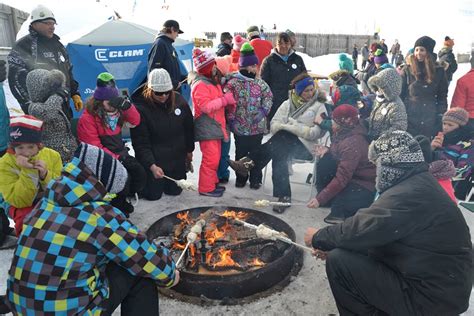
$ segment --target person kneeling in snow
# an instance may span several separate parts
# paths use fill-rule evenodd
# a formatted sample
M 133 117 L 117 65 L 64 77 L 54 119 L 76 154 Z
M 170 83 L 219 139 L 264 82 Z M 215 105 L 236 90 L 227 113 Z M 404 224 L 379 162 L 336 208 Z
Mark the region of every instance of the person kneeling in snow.
M 122 191 L 127 179 L 127 172 L 120 162 L 102 150 L 94 146 L 81 143 L 75 153 L 73 160 L 64 166 L 61 177 L 50 182 L 43 198 L 24 222 L 24 228 L 15 251 L 8 278 L 7 303 L 14 314 L 26 315 L 41 314 L 87 315 L 111 314 L 121 304 L 121 315 L 159 315 L 157 285 L 172 286 L 179 282 L 179 274 L 167 248 L 154 246 L 138 228 L 128 221 L 123 213 L 105 200 L 106 193 L 116 193 Z
M 129 173 L 129 180 L 123 192 L 120 192 L 112 202 L 113 205 L 121 210 L 127 215 L 135 210 L 133 205 L 126 200 L 127 196 L 141 192 L 145 186 L 146 182 L 146 174 L 142 165 L 132 156 L 128 153 L 128 149 L 124 144 L 122 137 L 122 128 L 127 125 L 132 128 L 140 124 L 140 114 L 132 103 L 126 98 L 119 96 L 119 91 L 116 86 L 114 77 L 109 73 L 104 72 L 98 75 L 97 80 L 97 86 L 92 97 L 88 100 L 86 109 L 82 114 L 78 122 L 77 132 L 79 141 L 99 147 L 122 163 Z
M 376 187 L 380 196 L 371 206 L 360 210 L 342 223 L 320 229 L 308 228 L 304 236 L 305 244 L 313 247 L 316 257 L 326 258 L 326 272 L 340 315 L 457 315 L 467 310 L 472 287 L 472 247 L 469 229 L 461 212 L 429 172 L 418 142 L 407 132 L 395 131 L 383 135 L 369 146 L 369 158 L 376 163 L 377 169 Z
M 331 212 L 323 221 L 332 224 L 341 222 L 346 218 L 352 216 L 361 208 L 367 207 L 373 202 L 375 194 L 375 167 L 368 159 L 368 152 L 367 131 L 359 122 L 357 109 L 349 104 L 339 105 L 334 111 L 332 127 L 333 131 L 331 147 L 317 145 L 317 154 L 326 157 L 318 162 L 318 169 L 316 173 L 317 196 L 308 203 L 308 207 L 315 208 L 332 201 Z M 328 175 L 323 177 L 320 175 Z

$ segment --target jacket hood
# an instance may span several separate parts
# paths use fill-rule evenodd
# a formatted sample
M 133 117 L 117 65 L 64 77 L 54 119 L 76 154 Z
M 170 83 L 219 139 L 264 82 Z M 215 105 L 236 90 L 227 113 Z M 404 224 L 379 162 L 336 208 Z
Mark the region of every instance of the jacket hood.
M 46 192 L 45 197 L 54 204 L 59 206 L 68 207 L 95 201 L 103 200 L 107 192 L 105 188 L 93 174 L 91 170 L 80 160 L 74 157 L 72 161 L 64 166 L 61 176 L 48 184 L 48 188 Z
M 26 84 L 29 96 L 31 101 L 40 103 L 45 101 L 48 97 L 59 89 L 64 88 L 66 80 L 65 75 L 61 71 L 57 70 L 53 70 L 49 71 L 44 69 L 36 69 L 28 73 L 26 80 Z
M 352 75 L 346 70 L 341 69 L 334 72 L 329 75 L 328 77 L 335 82 L 337 86 L 348 85 L 352 85 L 356 86 L 361 83 L 360 82 L 359 80 Z
M 402 89 L 402 79 L 395 69 L 391 68 L 387 68 L 373 76 L 368 80 L 368 85 L 373 91 L 380 90 L 384 95 L 386 100 L 391 101 L 395 100 L 400 94 Z

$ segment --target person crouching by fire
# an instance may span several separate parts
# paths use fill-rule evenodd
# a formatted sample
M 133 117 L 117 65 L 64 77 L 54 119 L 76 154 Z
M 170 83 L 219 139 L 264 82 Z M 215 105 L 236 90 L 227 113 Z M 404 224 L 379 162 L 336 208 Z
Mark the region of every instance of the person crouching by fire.
M 95 146 L 81 143 L 75 153 L 72 161 L 63 167 L 61 177 L 50 182 L 43 198 L 25 221 L 11 265 L 7 286 L 7 304 L 15 315 L 59 314 L 70 315 L 111 315 L 120 304 L 122 315 L 159 315 L 157 285 L 169 287 L 176 285 L 179 281 L 179 273 L 168 249 L 148 241 L 146 235 L 127 219 L 123 212 L 111 205 L 105 198 L 107 193 L 117 193 L 122 191 L 127 181 L 127 171 L 121 163 L 103 150 Z

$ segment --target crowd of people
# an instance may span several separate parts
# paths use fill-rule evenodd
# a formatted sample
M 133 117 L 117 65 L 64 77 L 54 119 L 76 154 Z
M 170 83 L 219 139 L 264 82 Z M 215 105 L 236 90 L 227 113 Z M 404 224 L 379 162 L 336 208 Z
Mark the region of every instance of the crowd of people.
M 296 34 L 290 31 L 278 33 L 274 43 L 264 39 L 257 26 L 248 27 L 247 38 L 224 31 L 216 54 L 196 48 L 193 52 L 194 71 L 183 76 L 173 43 L 183 31 L 176 20 L 165 21 L 149 52 L 147 80 L 128 98 L 120 94 L 113 73 L 97 73 L 95 93 L 83 104 L 67 53 L 55 32 L 56 18 L 51 10 L 41 5 L 32 10 L 29 34 L 17 41 L 8 57 L 8 83 L 25 114 L 10 118 L 0 89 L 0 151 L 1 243 L 9 234 L 8 217 L 15 222 L 16 248 L 9 273 L 7 293 L 0 307 L 18 314 L 111 314 L 120 304 L 123 315 L 158 315 L 157 285 L 170 287 L 179 283 L 179 273 L 167 248 L 153 243 L 128 219 L 133 210 L 132 197 L 156 201 L 164 194 L 178 196 L 183 190 L 171 179 L 186 179 L 186 173 L 193 169 L 193 153 L 197 141 L 203 158 L 199 167 L 198 194 L 216 198 L 223 197 L 230 176 L 229 167 L 235 171 L 237 188 L 261 189 L 263 168 L 272 161 L 273 196 L 279 203 L 272 210 L 281 215 L 291 204 L 290 170 L 294 159 L 317 162 L 316 182 L 317 194 L 307 203 L 308 208 L 330 207 L 325 229 L 307 228 L 304 239 L 317 258 L 325 259 L 328 278 L 340 314 L 452 315 L 466 311 L 472 286 L 472 247 L 469 229 L 456 203 L 471 190 L 474 143 L 474 70 L 459 79 L 448 110 L 448 87 L 458 66 L 451 51 L 455 41 L 447 36 L 440 54 L 434 54 L 435 40 L 426 35 L 419 38 L 402 62 L 398 57 L 401 53 L 398 41 L 389 50 L 384 40 L 365 44 L 361 51 L 362 65 L 358 72 L 358 46 L 353 46 L 352 56 L 343 53 L 329 78 L 334 82 L 328 95 L 319 87 L 316 79 L 308 73 L 302 57 L 296 52 Z M 128 126 L 135 155 L 131 155 L 122 138 L 122 129 Z M 180 93 L 184 81 L 191 85 L 192 108 Z M 70 98 L 80 116 L 76 127 L 73 123 Z M 0 62 L 0 80 L 5 81 L 7 64 Z M 231 134 L 235 144 L 234 159 L 230 159 Z M 323 137 L 330 140 L 321 146 Z

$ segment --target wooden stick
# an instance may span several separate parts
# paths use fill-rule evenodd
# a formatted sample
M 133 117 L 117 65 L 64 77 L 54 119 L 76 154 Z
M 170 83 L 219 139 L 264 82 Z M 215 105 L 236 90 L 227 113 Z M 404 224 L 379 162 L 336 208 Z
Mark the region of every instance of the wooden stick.
M 166 175 L 163 175 L 163 177 L 170 180 L 175 182 L 176 183 L 179 181 Z
M 190 242 L 187 242 L 187 243 L 183 251 L 177 261 L 175 265 L 177 267 L 178 267 L 183 258 L 185 253 L 186 253 L 186 251 L 190 244 Z
M 309 247 L 299 244 L 286 237 L 282 236 L 279 232 L 279 235 L 275 236 L 275 238 L 279 239 L 279 240 L 296 246 L 300 248 L 308 251 L 312 253 L 313 251 L 313 249 Z M 237 222 L 245 226 L 246 227 L 251 228 L 257 230 L 258 226 L 248 223 L 239 219 L 233 219 Z

